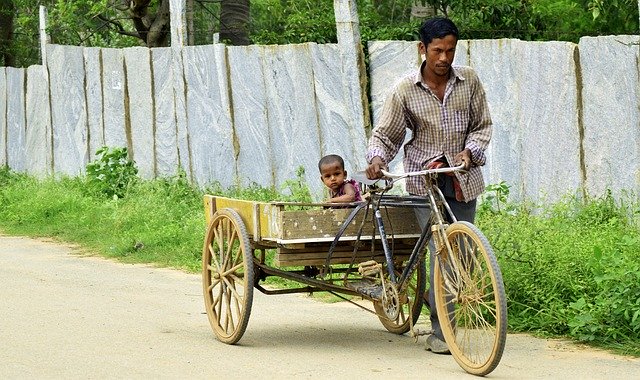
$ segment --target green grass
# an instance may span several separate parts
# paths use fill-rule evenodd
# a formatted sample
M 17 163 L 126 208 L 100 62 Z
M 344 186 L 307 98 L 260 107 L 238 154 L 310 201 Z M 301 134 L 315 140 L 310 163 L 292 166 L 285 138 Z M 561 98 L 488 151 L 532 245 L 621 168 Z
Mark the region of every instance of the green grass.
M 608 194 L 602 197 L 584 200 L 573 197 L 552 205 L 528 207 L 503 204 L 500 212 L 484 206 L 479 213 L 477 224 L 487 236 L 499 260 L 508 299 L 509 325 L 511 330 L 532 332 L 544 335 L 563 336 L 640 357 L 640 230 L 638 226 L 640 208 L 637 200 L 629 196 L 624 203 Z
M 609 196 L 585 200 L 573 198 L 547 206 L 507 205 L 508 186 L 500 184 L 489 188 L 489 196 L 479 209 L 477 224 L 487 236 L 497 255 L 502 269 L 508 300 L 510 330 L 552 336 L 562 336 L 640 357 L 640 209 L 638 200 L 629 196 L 624 203 Z M 128 262 L 147 263 L 194 272 L 199 272 L 205 224 L 202 196 L 206 191 L 193 188 L 183 176 L 149 181 L 128 181 L 123 197 L 110 195 L 92 185 L 87 178 L 36 179 L 4 169 L 0 169 L 0 231 L 6 234 L 39 237 L 49 237 L 80 245 L 90 252 Z M 307 200 L 308 194 L 300 176 L 290 182 L 286 192 L 254 186 L 225 189 L 214 187 L 206 192 L 245 199 L 262 200 Z M 291 282 L 271 277 L 267 283 L 277 286 L 292 286 Z

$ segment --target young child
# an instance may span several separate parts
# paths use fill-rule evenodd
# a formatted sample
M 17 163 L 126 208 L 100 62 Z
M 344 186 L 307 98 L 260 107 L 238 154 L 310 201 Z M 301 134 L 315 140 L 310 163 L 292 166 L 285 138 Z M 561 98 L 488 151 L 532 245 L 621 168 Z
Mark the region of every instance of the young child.
M 347 172 L 344 168 L 344 160 L 338 155 L 333 154 L 325 156 L 320 160 L 318 165 L 323 183 L 329 188 L 330 198 L 327 202 L 336 203 L 345 203 L 362 201 L 360 190 L 357 182 L 353 179 L 347 180 Z

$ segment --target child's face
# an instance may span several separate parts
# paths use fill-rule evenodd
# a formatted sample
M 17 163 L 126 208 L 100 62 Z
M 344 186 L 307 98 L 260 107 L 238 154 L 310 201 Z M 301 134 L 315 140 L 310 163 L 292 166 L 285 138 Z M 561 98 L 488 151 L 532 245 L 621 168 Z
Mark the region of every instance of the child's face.
M 338 162 L 322 165 L 320 170 L 321 174 L 321 179 L 325 185 L 333 191 L 336 192 L 344 182 L 346 177 L 347 173 Z

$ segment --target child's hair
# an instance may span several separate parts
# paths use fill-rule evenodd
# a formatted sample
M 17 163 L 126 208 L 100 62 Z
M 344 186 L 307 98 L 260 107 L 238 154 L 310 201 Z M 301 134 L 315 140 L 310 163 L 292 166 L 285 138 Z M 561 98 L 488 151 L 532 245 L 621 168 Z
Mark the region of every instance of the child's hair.
M 322 170 L 322 166 L 334 163 L 339 163 L 342 169 L 344 169 L 344 161 L 342 157 L 338 155 L 334 154 L 330 154 L 325 156 L 321 158 L 318 164 L 318 167 L 320 171 Z

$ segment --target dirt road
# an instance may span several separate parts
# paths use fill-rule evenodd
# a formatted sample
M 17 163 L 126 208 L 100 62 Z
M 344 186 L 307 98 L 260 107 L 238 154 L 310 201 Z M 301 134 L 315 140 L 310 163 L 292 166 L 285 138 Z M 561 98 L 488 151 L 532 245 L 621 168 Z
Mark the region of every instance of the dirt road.
M 203 311 L 200 276 L 173 270 L 118 263 L 100 258 L 81 256 L 72 248 L 55 243 L 0 235 L 0 378 L 125 378 L 312 379 L 376 379 L 473 378 L 461 370 L 452 358 L 424 351 L 424 337 L 416 344 L 411 338 L 387 333 L 375 316 L 348 304 L 326 304 L 302 295 L 266 296 L 256 291 L 248 330 L 238 345 L 229 346 L 216 341 Z M 499 366 L 488 378 L 640 379 L 640 360 L 577 346 L 563 341 L 538 339 L 523 335 L 509 335 L 505 354 Z

